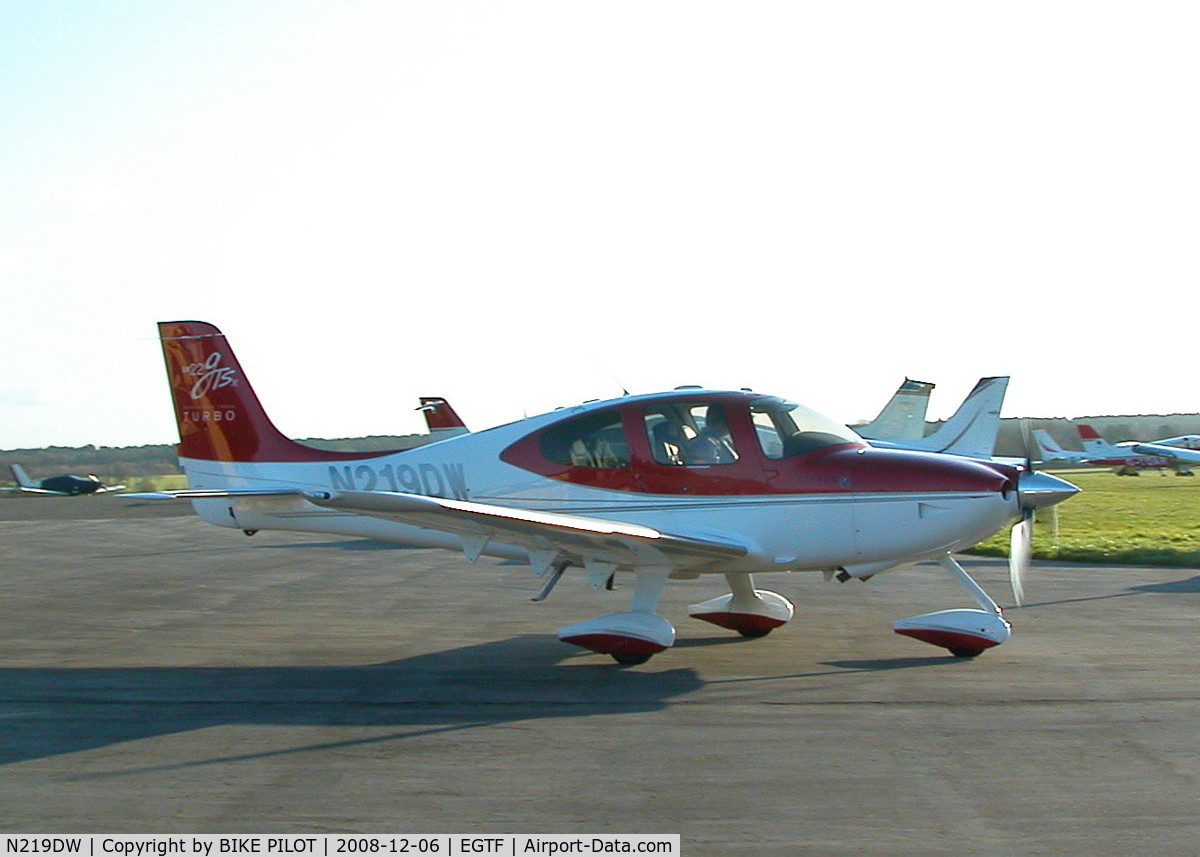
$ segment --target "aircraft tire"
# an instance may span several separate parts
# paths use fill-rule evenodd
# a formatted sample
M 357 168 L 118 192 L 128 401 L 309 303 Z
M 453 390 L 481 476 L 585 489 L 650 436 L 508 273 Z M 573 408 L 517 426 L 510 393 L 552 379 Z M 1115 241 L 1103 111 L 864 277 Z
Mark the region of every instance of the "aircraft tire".
M 642 664 L 647 662 L 652 655 L 644 653 L 612 653 L 611 655 L 616 662 L 623 666 L 633 666 Z
M 749 639 L 757 639 L 762 638 L 770 634 L 773 628 L 761 628 L 759 629 L 739 629 L 738 632 L 742 637 Z

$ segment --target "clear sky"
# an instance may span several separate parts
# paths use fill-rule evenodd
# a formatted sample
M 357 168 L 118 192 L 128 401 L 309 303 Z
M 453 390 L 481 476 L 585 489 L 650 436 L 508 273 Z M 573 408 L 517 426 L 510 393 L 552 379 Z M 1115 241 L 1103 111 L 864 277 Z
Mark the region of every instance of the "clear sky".
M 930 416 L 946 417 L 981 375 L 1012 375 L 1005 416 L 1200 412 L 1194 355 L 1200 246 L 1200 5 L 1190 2 L 565 2 L 309 2 L 305 0 L 3 1 L 0 24 L 0 447 L 163 443 L 176 440 L 155 322 L 199 318 L 223 328 L 277 425 L 288 435 L 337 437 L 419 431 L 418 395 L 446 395 L 474 428 L 586 399 L 693 384 L 754 388 L 803 401 L 844 421 L 871 418 L 905 376 L 936 382 Z

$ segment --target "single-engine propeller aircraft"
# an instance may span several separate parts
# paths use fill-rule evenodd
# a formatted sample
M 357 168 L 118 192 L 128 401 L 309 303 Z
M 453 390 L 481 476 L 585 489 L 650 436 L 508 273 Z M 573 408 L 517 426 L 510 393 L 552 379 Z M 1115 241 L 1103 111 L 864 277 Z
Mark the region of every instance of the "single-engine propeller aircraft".
M 91 475 L 84 477 L 67 474 L 49 477 L 35 481 L 27 473 L 20 464 L 11 464 L 10 469 L 17 484 L 16 488 L 6 488 L 7 491 L 18 491 L 24 493 L 59 496 L 71 496 L 109 493 L 124 489 L 124 485 L 105 486 L 97 476 Z
M 206 521 L 250 533 L 267 528 L 358 536 L 462 551 L 472 563 L 483 554 L 526 561 L 548 582 L 536 600 L 543 600 L 568 567 L 581 568 L 597 590 L 624 572 L 636 578 L 630 608 L 559 629 L 559 638 L 627 663 L 639 663 L 674 644 L 676 630 L 656 609 L 667 580 L 723 575 L 731 592 L 691 606 L 690 615 L 749 637 L 759 637 L 790 620 L 794 605 L 777 593 L 755 587 L 754 574 L 815 570 L 842 580 L 863 579 L 917 561 L 936 560 L 964 586 L 979 608 L 940 611 L 898 621 L 895 631 L 970 657 L 1009 638 L 1010 628 L 1001 609 L 950 556 L 1015 521 L 1011 570 L 1018 601 L 1021 572 L 1028 560 L 1029 529 L 1034 509 L 1063 501 L 1079 489 L 1062 479 L 1016 466 L 933 453 L 874 448 L 838 422 L 788 400 L 748 391 L 688 389 L 587 403 L 401 452 L 364 454 L 314 450 L 281 434 L 267 416 L 223 334 L 209 323 L 186 321 L 159 324 L 181 439 L 178 452 L 190 489 L 156 496 L 188 496 Z
M 1195 435 L 1185 435 L 1149 442 L 1127 441 L 1111 443 L 1103 439 L 1090 424 L 1077 424 L 1076 429 L 1081 439 L 1082 451 L 1064 449 L 1044 430 L 1035 430 L 1033 434 L 1042 461 L 1062 461 L 1099 467 L 1110 467 L 1118 476 L 1138 475 L 1142 469 L 1173 470 L 1179 476 L 1193 476 L 1191 465 L 1200 462 L 1200 456 L 1188 452 L 1200 446 L 1200 438 Z

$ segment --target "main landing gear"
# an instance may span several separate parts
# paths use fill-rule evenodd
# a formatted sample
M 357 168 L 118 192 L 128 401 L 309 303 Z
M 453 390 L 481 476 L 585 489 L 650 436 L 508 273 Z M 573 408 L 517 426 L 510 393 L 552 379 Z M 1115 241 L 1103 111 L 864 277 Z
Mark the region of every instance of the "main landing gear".
M 638 570 L 636 586 L 630 610 L 610 614 L 558 629 L 559 639 L 612 657 L 621 665 L 643 664 L 652 656 L 674 644 L 676 631 L 670 622 L 655 612 L 669 574 L 669 569 Z M 748 638 L 762 637 L 791 619 L 794 607 L 788 600 L 773 592 L 754 589 L 750 574 L 728 574 L 731 594 L 690 606 L 689 615 L 737 632 Z

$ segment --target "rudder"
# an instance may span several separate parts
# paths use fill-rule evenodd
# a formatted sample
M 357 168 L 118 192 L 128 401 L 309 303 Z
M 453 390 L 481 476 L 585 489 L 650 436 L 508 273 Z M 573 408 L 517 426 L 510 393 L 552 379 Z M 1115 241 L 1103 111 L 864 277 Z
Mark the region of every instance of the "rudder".
M 242 462 L 321 460 L 347 457 L 310 448 L 289 439 L 274 426 L 254 392 L 224 334 L 212 324 L 196 321 L 159 322 L 159 331 L 180 437 L 178 453 L 181 457 L 202 460 Z

